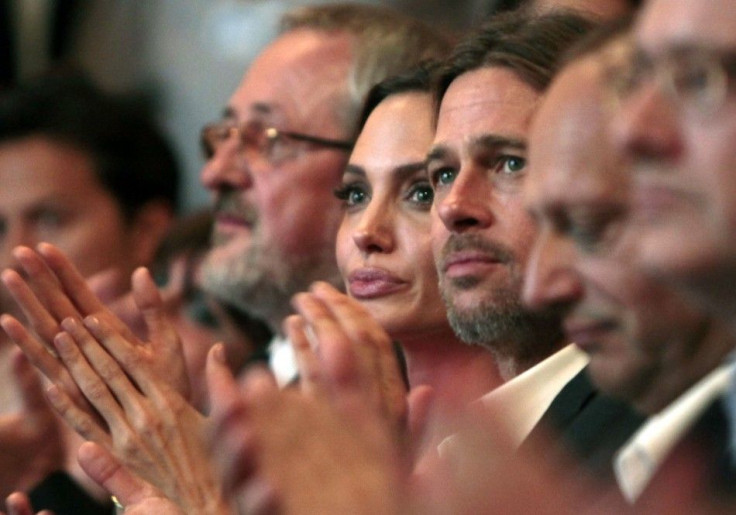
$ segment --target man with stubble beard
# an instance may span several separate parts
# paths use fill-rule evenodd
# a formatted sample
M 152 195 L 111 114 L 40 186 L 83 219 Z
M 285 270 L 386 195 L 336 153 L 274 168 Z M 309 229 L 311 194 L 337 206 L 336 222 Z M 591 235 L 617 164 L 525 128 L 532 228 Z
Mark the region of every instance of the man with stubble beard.
M 385 9 L 355 5 L 329 5 L 308 7 L 290 12 L 283 20 L 281 35 L 258 56 L 230 100 L 221 121 L 204 127 L 203 142 L 209 158 L 202 172 L 202 181 L 216 196 L 215 244 L 204 265 L 204 286 L 213 294 L 265 320 L 276 334 L 281 334 L 281 322 L 292 312 L 290 298 L 317 280 L 341 284 L 335 260 L 335 238 L 342 211 L 333 191 L 338 185 L 350 151 L 363 98 L 374 83 L 421 60 L 443 56 L 449 45 L 441 36 L 418 22 Z M 291 347 L 281 337 L 271 343 L 271 366 L 282 385 L 295 377 Z
M 544 440 L 541 435 L 549 431 L 596 471 L 610 477 L 610 456 L 630 432 L 627 428 L 611 442 L 606 436 L 609 423 L 630 416 L 629 409 L 598 394 L 584 372 L 588 357 L 573 345 L 566 345 L 561 334 L 559 317 L 551 311 L 530 311 L 522 305 L 523 276 L 537 230 L 534 222 L 523 206 L 522 190 L 526 180 L 526 147 L 530 122 L 553 75 L 555 63 L 561 52 L 590 26 L 580 18 L 567 13 L 535 18 L 526 18 L 500 17 L 485 27 L 481 33 L 456 49 L 438 83 L 439 106 L 435 139 L 428 158 L 428 171 L 434 190 L 432 237 L 441 290 L 454 331 L 467 343 L 483 345 L 495 354 L 504 384 L 479 400 L 490 411 L 499 413 L 515 447 Z M 441 452 L 455 457 L 454 447 L 462 447 L 462 438 L 452 437 L 441 446 Z

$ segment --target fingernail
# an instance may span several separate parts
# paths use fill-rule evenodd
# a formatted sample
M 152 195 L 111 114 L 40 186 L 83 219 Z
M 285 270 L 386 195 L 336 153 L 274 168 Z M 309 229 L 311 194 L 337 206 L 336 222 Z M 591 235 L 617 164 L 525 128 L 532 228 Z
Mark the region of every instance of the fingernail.
M 218 363 L 222 364 L 226 364 L 226 355 L 224 346 L 221 342 L 214 345 L 213 352 L 213 356 Z
M 77 326 L 76 322 L 73 317 L 68 317 L 63 320 L 62 319 L 61 326 L 67 331 L 72 332 L 76 330 L 77 330 Z
M 100 323 L 98 318 L 94 316 L 91 315 L 84 318 L 84 324 L 88 329 L 92 330 L 95 330 L 99 328 Z
M 58 352 L 63 353 L 68 352 L 72 345 L 71 338 L 66 332 L 59 332 L 54 338 L 54 345 Z

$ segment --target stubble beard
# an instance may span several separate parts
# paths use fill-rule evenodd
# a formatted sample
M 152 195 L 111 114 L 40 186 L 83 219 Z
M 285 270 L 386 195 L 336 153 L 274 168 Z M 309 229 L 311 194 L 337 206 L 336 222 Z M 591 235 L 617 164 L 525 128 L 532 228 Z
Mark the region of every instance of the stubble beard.
M 451 240 L 446 248 L 480 248 L 502 258 L 501 262 L 508 268 L 507 280 L 502 284 L 484 285 L 481 277 L 446 278 L 439 266 L 439 283 L 441 295 L 446 307 L 448 320 L 455 334 L 465 343 L 485 347 L 499 357 L 510 358 L 523 369 L 554 353 L 563 337 L 559 315 L 549 312 L 531 312 L 522 305 L 521 298 L 523 272 L 512 252 L 495 244 L 474 238 L 456 241 Z M 477 304 L 473 306 L 457 306 L 456 295 L 483 288 L 487 289 L 479 297 Z

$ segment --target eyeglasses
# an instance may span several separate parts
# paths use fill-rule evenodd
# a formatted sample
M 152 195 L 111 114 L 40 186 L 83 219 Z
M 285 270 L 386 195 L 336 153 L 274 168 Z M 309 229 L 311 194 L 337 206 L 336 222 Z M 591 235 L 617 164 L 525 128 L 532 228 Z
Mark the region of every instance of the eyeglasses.
M 201 132 L 201 141 L 204 153 L 208 159 L 214 155 L 218 148 L 233 135 L 237 136 L 242 149 L 246 152 L 250 152 L 273 163 L 279 162 L 294 156 L 296 148 L 295 141 L 348 152 L 355 146 L 353 142 L 329 139 L 301 133 L 281 130 L 258 123 L 251 122 L 241 125 L 229 120 L 224 120 L 205 125 Z
M 730 52 L 693 48 L 683 48 L 659 58 L 653 58 L 640 51 L 632 52 L 626 63 L 608 74 L 609 84 L 617 101 L 622 102 L 629 98 L 648 80 L 655 79 L 675 102 L 687 110 L 703 115 L 712 114 L 723 106 L 731 83 L 736 75 L 736 52 Z

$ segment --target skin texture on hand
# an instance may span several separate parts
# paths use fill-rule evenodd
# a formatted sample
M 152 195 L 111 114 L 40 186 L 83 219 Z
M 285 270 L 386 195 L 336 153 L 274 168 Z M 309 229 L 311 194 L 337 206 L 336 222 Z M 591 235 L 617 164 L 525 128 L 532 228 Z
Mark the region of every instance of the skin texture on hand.
M 249 373 L 241 387 L 236 383 L 229 371 L 214 355 L 217 351 L 213 348 L 208 363 L 208 376 L 213 405 L 213 417 L 218 426 L 212 437 L 213 451 L 225 475 L 231 478 L 229 488 L 234 492 L 244 489 L 250 501 L 248 509 L 256 513 L 308 514 L 313 513 L 337 514 L 342 513 L 401 513 L 404 470 L 392 429 L 368 406 L 362 406 L 356 402 L 333 402 L 332 394 L 321 391 L 306 395 L 297 389 L 279 390 L 272 376 L 267 371 L 255 370 Z
M 43 342 L 39 341 L 15 319 L 5 316 L 2 326 L 31 359 L 55 384 L 48 390 L 48 397 L 57 412 L 83 437 L 96 443 L 117 460 L 129 476 L 137 475 L 141 485 L 146 483 L 188 513 L 226 513 L 218 485 L 207 456 L 203 436 L 206 419 L 190 405 L 180 392 L 188 393 L 188 380 L 183 363 L 183 353 L 174 329 L 167 320 L 158 290 L 145 269 L 136 270 L 132 277 L 133 297 L 142 314 L 151 341 L 145 342 L 140 340 L 92 294 L 79 274 L 59 251 L 48 245 L 39 245 L 39 253 L 26 248 L 17 249 L 15 255 L 29 278 L 24 280 L 15 272 L 6 270 L 3 279 Z M 105 482 L 91 476 L 108 489 Z M 53 354 L 46 349 L 52 344 Z
M 113 329 L 94 317 L 89 317 L 83 322 L 69 318 L 61 323 L 65 330 L 54 339 L 59 356 L 86 397 L 106 422 L 106 427 L 96 424 L 94 418 L 78 408 L 60 388 L 52 388 L 48 395 L 56 409 L 70 425 L 87 439 L 98 443 L 117 455 L 130 470 L 152 484 L 186 511 L 210 513 L 221 498 L 220 491 L 209 462 L 203 437 L 206 419 L 166 383 L 144 362 L 138 361 L 134 346 Z
M 64 461 L 64 448 L 58 420 L 46 401 L 38 374 L 28 362 L 20 351 L 15 349 L 11 355 L 14 385 L 6 385 L 13 387 L 21 397 L 20 411 L 0 415 L 0 498 L 4 498 L 16 490 L 28 490 L 51 472 L 60 468 Z
M 74 383 L 60 364 L 49 351 L 53 348 L 53 339 L 60 330 L 62 321 L 69 317 L 81 319 L 87 316 L 93 316 L 107 323 L 136 346 L 140 359 L 148 363 L 170 384 L 187 399 L 189 395 L 189 385 L 180 342 L 175 330 L 163 313 L 161 298 L 148 272 L 143 269 L 136 270 L 132 278 L 134 300 L 140 310 L 149 332 L 149 341 L 145 342 L 136 337 L 128 327 L 94 295 L 83 278 L 61 251 L 49 244 L 39 244 L 36 251 L 26 247 L 17 247 L 13 253 L 25 274 L 25 279 L 14 270 L 6 269 L 2 275 L 2 280 L 26 316 L 29 326 L 41 341 L 31 337 L 31 333 L 12 316 L 3 316 L 2 326 L 13 340 L 21 347 L 32 363 L 36 366 L 54 383 L 63 383 L 78 403 L 84 404 L 83 397 L 75 390 Z
M 360 401 L 370 400 L 372 409 L 386 418 L 399 434 L 405 433 L 407 414 L 406 389 L 390 337 L 362 305 L 324 283 L 315 283 L 308 293 L 297 294 L 292 302 L 299 316 L 288 319 L 285 325 L 285 331 L 294 347 L 299 365 L 302 390 L 308 393 L 328 388 L 348 392 L 358 390 L 362 392 Z M 337 400 L 345 400 L 347 396 L 339 395 Z

